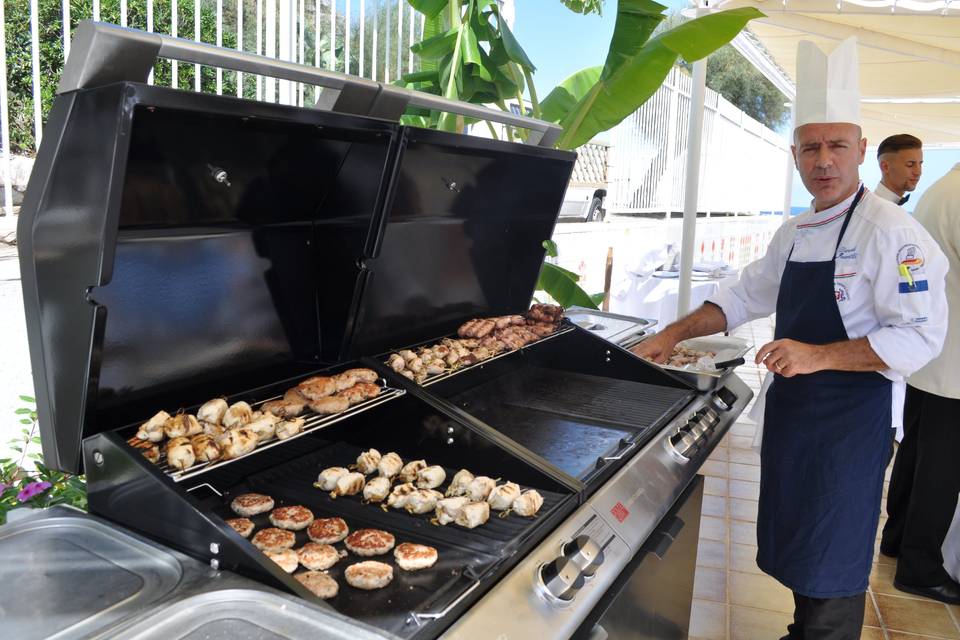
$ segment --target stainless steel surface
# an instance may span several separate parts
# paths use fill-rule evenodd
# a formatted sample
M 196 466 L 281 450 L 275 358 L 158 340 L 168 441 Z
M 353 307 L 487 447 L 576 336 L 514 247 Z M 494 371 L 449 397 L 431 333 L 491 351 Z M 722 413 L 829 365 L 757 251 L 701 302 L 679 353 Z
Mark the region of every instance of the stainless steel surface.
M 540 595 L 546 598 L 548 602 L 562 604 L 571 602 L 585 583 L 585 577 L 580 567 L 570 559 L 561 555 L 561 556 L 541 565 L 538 569 L 535 587 Z
M 716 361 L 721 362 L 740 359 L 749 351 L 752 346 L 743 339 L 727 336 L 712 336 L 682 341 L 676 345 L 703 351 L 715 351 L 718 355 Z M 717 370 L 710 370 L 695 368 L 690 366 L 682 367 L 667 365 L 657 365 L 691 383 L 700 391 L 706 392 L 718 388 L 725 378 L 733 372 L 737 365 L 728 366 Z M 641 340 L 630 340 L 620 345 L 627 349 L 636 344 Z
M 562 546 L 561 550 L 561 554 L 568 559 L 576 566 L 585 577 L 592 577 L 603 562 L 603 552 L 599 544 L 586 535 L 581 535 Z
M 657 324 L 656 320 L 640 318 L 574 306 L 565 310 L 565 315 L 571 322 L 596 335 L 616 344 L 621 344 L 630 340 L 638 340 Z

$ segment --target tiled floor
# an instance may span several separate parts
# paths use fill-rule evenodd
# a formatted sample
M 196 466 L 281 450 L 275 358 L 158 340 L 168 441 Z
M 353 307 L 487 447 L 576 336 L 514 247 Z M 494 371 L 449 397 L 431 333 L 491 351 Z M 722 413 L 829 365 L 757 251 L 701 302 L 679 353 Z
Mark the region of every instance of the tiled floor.
M 786 634 L 786 626 L 792 620 L 793 603 L 790 591 L 760 571 L 756 564 L 756 525 L 759 488 L 759 456 L 750 448 L 756 426 L 744 413 L 700 471 L 706 478 L 691 622 L 690 637 L 695 640 L 775 640 Z M 960 639 L 960 606 L 948 606 L 931 600 L 916 598 L 895 589 L 892 584 L 895 561 L 877 554 L 867 599 L 862 640 L 887 640 Z M 772 326 L 769 320 L 760 320 L 740 328 L 734 335 L 745 338 L 758 347 L 772 339 Z M 757 392 L 761 385 L 763 372 L 749 361 L 736 372 Z

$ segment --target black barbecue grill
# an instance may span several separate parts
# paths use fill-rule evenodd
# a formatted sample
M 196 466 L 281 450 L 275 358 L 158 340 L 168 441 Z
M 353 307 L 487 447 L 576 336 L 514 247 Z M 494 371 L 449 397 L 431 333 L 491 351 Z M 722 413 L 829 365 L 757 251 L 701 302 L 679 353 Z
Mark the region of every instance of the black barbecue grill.
M 280 62 L 269 70 L 280 77 L 326 83 L 341 91 L 332 111 L 291 107 L 154 87 L 128 80 L 144 79 L 157 54 L 263 73 L 269 62 L 167 38 L 84 22 L 50 118 L 20 221 L 20 251 L 28 329 L 45 458 L 50 467 L 87 474 L 90 510 L 217 567 L 232 570 L 404 637 L 437 637 L 588 501 L 606 500 L 630 461 L 641 452 L 670 461 L 657 436 L 706 400 L 686 383 L 571 324 L 523 348 L 416 384 L 385 367 L 386 354 L 397 349 L 436 342 L 470 319 L 525 312 L 544 256 L 541 242 L 552 234 L 575 153 L 411 128 L 372 115 L 398 114 L 410 94 Z M 232 496 L 251 491 L 272 495 L 279 505 L 303 504 L 319 517 L 339 515 L 353 528 L 383 528 L 402 540 L 434 545 L 441 555 L 436 567 L 413 574 L 400 571 L 391 586 L 370 594 L 341 583 L 339 595 L 324 604 L 224 523 Z M 157 410 L 192 412 L 212 397 L 246 401 L 256 407 L 310 376 L 332 374 L 359 365 L 379 371 L 381 395 L 334 416 L 309 415 L 302 434 L 264 444 L 240 458 L 177 469 L 150 462 L 125 442 Z M 356 496 L 332 498 L 312 485 L 321 469 L 349 465 L 369 447 L 444 466 L 449 479 L 461 468 L 538 490 L 546 502 L 535 518 L 492 514 L 488 524 L 471 530 L 365 504 Z M 687 483 L 673 468 L 650 476 L 683 484 L 652 488 L 645 500 L 663 494 L 663 510 L 627 535 L 644 538 Z M 727 424 L 749 399 L 748 392 L 736 397 L 731 417 L 710 424 Z M 553 130 L 530 135 L 548 142 Z

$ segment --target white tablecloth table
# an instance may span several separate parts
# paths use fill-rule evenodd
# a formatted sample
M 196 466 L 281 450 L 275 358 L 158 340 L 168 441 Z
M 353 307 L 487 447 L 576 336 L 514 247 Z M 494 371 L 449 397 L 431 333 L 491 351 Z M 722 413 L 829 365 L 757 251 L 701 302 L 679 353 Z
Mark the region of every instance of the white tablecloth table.
M 652 276 L 646 279 L 637 276 L 632 278 L 628 286 L 620 291 L 613 292 L 610 297 L 610 311 L 624 315 L 657 320 L 659 330 L 677 319 L 677 305 L 679 285 L 679 278 L 661 278 Z M 696 309 L 711 296 L 737 282 L 738 276 L 732 275 L 717 279 L 695 279 L 691 284 L 691 295 L 690 310 Z

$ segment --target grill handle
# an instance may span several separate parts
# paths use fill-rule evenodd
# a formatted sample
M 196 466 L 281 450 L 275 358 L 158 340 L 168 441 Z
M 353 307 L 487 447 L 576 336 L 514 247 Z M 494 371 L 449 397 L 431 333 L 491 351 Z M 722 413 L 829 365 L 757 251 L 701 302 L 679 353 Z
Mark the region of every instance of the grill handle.
M 411 106 L 447 112 L 529 130 L 527 145 L 552 146 L 562 130 L 556 125 L 520 115 L 447 99 L 354 76 L 156 33 L 151 33 L 88 20 L 79 23 L 57 90 L 62 93 L 124 81 L 146 82 L 158 57 L 315 85 L 323 88 L 317 108 L 346 114 L 370 116 L 395 121 Z
M 440 612 L 414 613 L 411 615 L 419 622 L 422 620 L 437 619 L 445 617 L 451 611 L 479 586 L 480 582 L 479 580 L 474 580 L 472 585 L 468 588 L 454 600 L 450 603 Z

